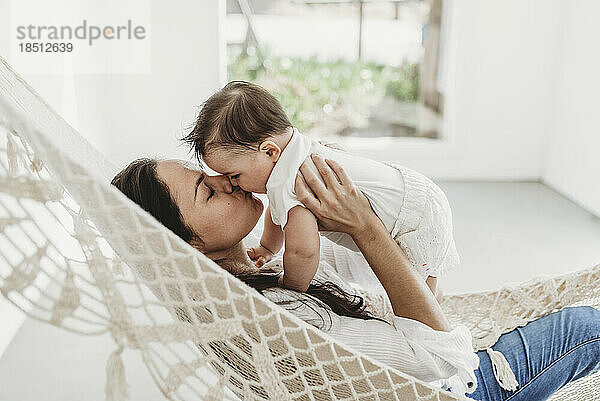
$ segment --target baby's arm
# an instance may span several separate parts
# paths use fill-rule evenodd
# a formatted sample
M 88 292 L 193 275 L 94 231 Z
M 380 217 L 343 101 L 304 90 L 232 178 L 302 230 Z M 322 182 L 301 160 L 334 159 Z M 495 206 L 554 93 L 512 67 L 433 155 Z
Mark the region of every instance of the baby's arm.
M 264 247 L 271 251 L 273 253 L 277 253 L 281 248 L 283 244 L 284 239 L 283 232 L 280 226 L 273 223 L 270 211 L 270 207 L 267 207 L 265 216 L 264 221 L 264 228 L 260 243 Z
M 288 212 L 288 220 L 284 230 L 285 244 L 285 248 L 283 260 L 284 269 L 284 273 L 280 279 L 280 284 L 285 287 L 303 292 L 307 290 L 312 279 L 316 273 L 318 267 L 320 252 L 320 243 L 316 218 L 309 210 L 301 206 L 295 206 Z
M 268 206 L 265 213 L 263 233 L 260 242 L 260 246 L 258 247 L 248 249 L 248 256 L 255 262 L 257 267 L 260 267 L 270 260 L 274 254 L 280 250 L 283 244 L 284 237 L 281 227 L 273 223 L 269 207 Z

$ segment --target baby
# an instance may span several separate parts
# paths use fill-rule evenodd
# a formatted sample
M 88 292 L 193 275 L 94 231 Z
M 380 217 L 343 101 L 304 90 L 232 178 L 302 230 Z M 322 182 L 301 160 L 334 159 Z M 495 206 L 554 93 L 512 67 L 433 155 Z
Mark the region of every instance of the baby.
M 184 140 L 194 147 L 195 155 L 215 171 L 228 176 L 232 184 L 248 192 L 266 193 L 269 201 L 260 246 L 248 250 L 248 254 L 260 267 L 285 245 L 283 260 L 284 272 L 280 281 L 283 286 L 301 291 L 307 289 L 318 268 L 320 241 L 316 217 L 300 203 L 295 193 L 294 182 L 304 160 L 310 168 L 317 171 L 309 155 L 315 153 L 339 163 L 370 202 L 372 208 L 405 253 L 413 267 L 425 279 L 435 295 L 435 277 L 460 262 L 453 239 L 450 207 L 442 190 L 426 177 L 406 167 L 378 162 L 324 146 L 305 136 L 292 126 L 279 102 L 266 90 L 258 85 L 242 81 L 232 81 L 205 102 L 200 112 L 194 129 Z M 331 240 L 354 251 L 359 251 L 351 237 L 344 233 L 322 232 Z

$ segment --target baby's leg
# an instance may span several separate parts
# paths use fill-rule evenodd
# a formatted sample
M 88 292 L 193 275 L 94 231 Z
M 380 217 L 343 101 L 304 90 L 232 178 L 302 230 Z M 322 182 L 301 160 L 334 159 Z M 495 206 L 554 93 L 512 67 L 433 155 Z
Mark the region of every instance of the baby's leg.
M 443 298 L 443 294 L 440 284 L 439 286 L 438 278 L 433 276 L 428 276 L 426 280 L 426 283 L 436 298 L 439 303 L 441 303 Z
M 428 255 L 426 247 L 421 246 L 419 241 L 417 241 L 417 230 L 405 234 L 399 235 L 394 238 L 398 245 L 406 255 L 413 269 L 426 283 L 438 301 L 441 302 L 442 296 L 438 277 L 430 275 L 430 263 L 431 259 Z

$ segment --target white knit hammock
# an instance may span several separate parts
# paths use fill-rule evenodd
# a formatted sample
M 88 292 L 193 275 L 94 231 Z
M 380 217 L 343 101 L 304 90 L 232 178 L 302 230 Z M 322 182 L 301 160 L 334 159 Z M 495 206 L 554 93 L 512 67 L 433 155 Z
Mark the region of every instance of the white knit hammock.
M 0 147 L 0 190 L 0 293 L 32 317 L 80 334 L 97 335 L 109 332 L 117 344 L 107 363 L 106 400 L 115 401 L 129 396 L 120 354 L 124 348 L 138 349 L 153 378 L 166 398 L 172 400 L 326 400 L 451 400 L 460 398 L 384 365 L 337 342 L 258 294 L 177 237 L 108 183 L 118 170 L 57 114 L 0 57 Z M 494 291 L 448 296 L 441 305 L 452 323 L 463 323 L 472 331 L 475 350 L 488 349 L 500 335 L 537 318 L 567 306 L 584 305 L 599 306 L 599 266 L 572 274 L 536 280 Z M 600 400 L 600 374 L 595 374 L 566 386 L 552 400 Z

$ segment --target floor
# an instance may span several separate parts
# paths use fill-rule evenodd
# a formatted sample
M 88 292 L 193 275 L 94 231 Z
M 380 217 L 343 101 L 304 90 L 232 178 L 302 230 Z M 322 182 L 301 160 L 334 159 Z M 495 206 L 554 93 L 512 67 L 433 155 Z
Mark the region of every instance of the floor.
M 536 276 L 559 274 L 593 266 L 600 262 L 600 220 L 551 189 L 539 183 L 465 183 L 453 182 L 440 184 L 446 192 L 453 208 L 456 243 L 462 258 L 461 266 L 444 277 L 442 283 L 446 293 L 465 292 L 496 288 L 505 283 L 525 280 Z M 108 355 L 115 347 L 110 337 L 82 337 L 33 320 L 27 319 L 10 345 L 0 359 L 0 400 L 21 401 L 29 400 L 62 401 L 104 401 L 105 366 Z M 136 352 L 124 351 L 124 362 L 132 400 L 158 400 L 162 398 Z

